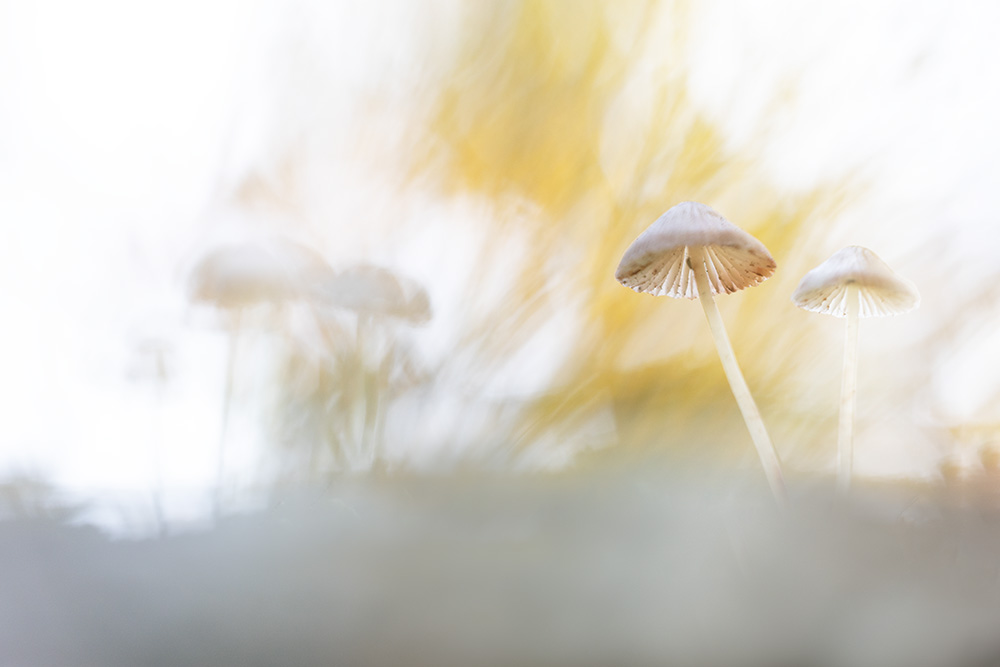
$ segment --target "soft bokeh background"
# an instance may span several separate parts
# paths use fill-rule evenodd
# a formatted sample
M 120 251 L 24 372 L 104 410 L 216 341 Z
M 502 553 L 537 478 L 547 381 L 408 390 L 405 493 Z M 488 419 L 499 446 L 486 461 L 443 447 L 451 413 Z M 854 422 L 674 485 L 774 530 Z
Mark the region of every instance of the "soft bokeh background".
M 614 282 L 614 269 L 627 244 L 662 212 L 680 200 L 702 200 L 765 242 L 778 262 L 777 274 L 758 288 L 719 300 L 738 356 L 790 475 L 828 474 L 833 468 L 843 322 L 797 310 L 788 299 L 801 275 L 845 244 L 868 246 L 922 291 L 923 306 L 908 316 L 862 323 L 856 469 L 858 476 L 929 481 L 983 479 L 1000 455 L 1000 366 L 996 207 L 999 8 L 992 3 L 616 2 L 509 0 L 505 2 L 121 1 L 7 1 L 0 3 L 0 264 L 2 303 L 0 465 L 10 508 L 82 504 L 79 517 L 123 532 L 203 522 L 212 512 L 250 507 L 276 485 L 329 483 L 337 474 L 598 469 L 664 456 L 679 466 L 757 466 L 697 304 L 634 294 Z M 197 299 L 199 263 L 218 249 L 242 244 L 278 258 L 279 271 L 295 273 L 303 255 L 320 258 L 341 281 L 268 292 L 281 277 L 250 277 L 267 301 L 236 310 Z M 371 307 L 386 284 L 405 298 L 405 313 Z M 234 276 L 261 264 L 237 259 Z
M 1000 298 L 996 218 L 1000 8 L 995 3 L 567 0 L 247 0 L 0 0 L 0 495 L 0 663 L 42 667 L 132 665 L 816 665 L 822 667 L 931 667 L 999 664 Z M 787 513 L 776 511 L 697 304 L 632 293 L 612 277 L 625 247 L 666 209 L 684 199 L 706 202 L 768 245 L 778 272 L 759 287 L 718 299 L 734 347 L 785 465 L 791 499 Z M 924 303 L 907 316 L 862 322 L 854 488 L 849 498 L 832 498 L 843 321 L 797 310 L 788 298 L 804 272 L 851 243 L 868 246 L 919 287 Z

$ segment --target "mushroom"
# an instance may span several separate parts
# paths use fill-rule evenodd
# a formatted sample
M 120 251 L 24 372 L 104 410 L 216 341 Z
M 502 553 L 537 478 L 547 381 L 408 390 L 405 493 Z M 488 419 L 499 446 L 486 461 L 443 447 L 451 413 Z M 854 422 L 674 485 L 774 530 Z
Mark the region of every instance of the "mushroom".
M 358 361 L 359 391 L 363 401 L 360 430 L 353 459 L 348 466 L 368 468 L 380 457 L 382 444 L 381 430 L 384 426 L 385 406 L 380 406 L 379 387 L 387 385 L 396 357 L 395 347 L 390 344 L 382 358 L 374 361 L 375 373 L 368 371 L 367 362 L 374 348 L 374 322 L 396 321 L 415 326 L 427 323 L 433 317 L 427 291 L 416 282 L 399 276 L 384 268 L 369 264 L 358 264 L 344 269 L 320 285 L 317 291 L 324 305 L 356 313 L 357 319 L 355 355 Z
M 416 282 L 396 275 L 386 269 L 371 264 L 360 264 L 346 268 L 322 284 L 320 290 L 327 304 L 356 312 L 362 318 L 389 317 L 412 324 L 424 324 L 431 319 L 431 308 L 426 290 Z
M 795 305 L 805 310 L 846 318 L 846 335 L 838 437 L 838 463 L 837 486 L 840 493 L 846 493 L 850 488 L 853 451 L 853 418 L 856 400 L 859 318 L 890 316 L 907 312 L 919 306 L 920 297 L 916 287 L 910 282 L 898 276 L 872 250 L 859 246 L 849 246 L 837 252 L 803 277 L 791 298 Z
M 756 448 L 772 491 L 780 504 L 786 503 L 786 493 L 779 459 L 738 364 L 713 295 L 732 293 L 758 284 L 773 274 L 776 264 L 763 244 L 704 204 L 682 201 L 661 216 L 628 247 L 616 271 L 616 280 L 635 291 L 676 298 L 700 299 L 728 381 Z
M 332 271 L 324 259 L 311 249 L 282 238 L 272 238 L 260 244 L 250 242 L 221 246 L 205 254 L 193 268 L 189 282 L 189 293 L 192 300 L 210 303 L 220 308 L 234 312 L 263 304 L 279 304 L 310 295 L 315 286 L 332 275 Z
M 188 284 L 189 296 L 192 301 L 208 303 L 228 313 L 229 345 L 222 413 L 222 420 L 217 468 L 217 485 L 214 511 L 219 515 L 221 490 L 225 465 L 225 445 L 234 380 L 238 338 L 240 333 L 242 314 L 245 309 L 267 304 L 274 306 L 315 296 L 316 287 L 332 275 L 332 271 L 323 258 L 311 249 L 282 238 L 273 238 L 262 244 L 248 243 L 221 246 L 207 253 L 198 260 L 191 272 Z

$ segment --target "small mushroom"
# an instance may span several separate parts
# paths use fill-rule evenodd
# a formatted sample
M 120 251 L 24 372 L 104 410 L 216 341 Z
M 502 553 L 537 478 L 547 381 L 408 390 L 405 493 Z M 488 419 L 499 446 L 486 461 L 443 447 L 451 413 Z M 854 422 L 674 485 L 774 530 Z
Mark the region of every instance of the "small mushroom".
M 369 371 L 368 358 L 374 351 L 375 323 L 386 324 L 393 321 L 413 326 L 425 324 L 432 318 L 432 311 L 427 291 L 415 281 L 399 276 L 384 268 L 369 264 L 358 264 L 344 269 L 317 287 L 317 295 L 326 306 L 353 312 L 357 318 L 355 354 L 358 362 L 359 380 L 359 392 L 363 399 L 363 411 L 355 451 L 349 464 L 356 468 L 370 468 L 381 455 L 382 439 L 385 416 L 385 406 L 380 404 L 379 387 L 388 385 L 389 377 L 396 359 L 396 352 L 391 342 L 381 358 L 372 360 L 375 370 Z
M 369 264 L 359 264 L 344 269 L 328 280 L 324 281 L 319 288 L 326 304 L 353 311 L 361 318 L 392 318 L 411 324 L 424 324 L 431 319 L 431 308 L 426 290 L 416 282 L 399 276 L 383 268 Z
M 262 304 L 277 305 L 310 296 L 316 285 L 330 278 L 332 271 L 324 259 L 311 249 L 282 238 L 272 238 L 261 244 L 251 242 L 220 246 L 201 257 L 192 270 L 189 280 L 189 296 L 194 301 L 204 302 L 234 313 Z
M 238 341 L 243 311 L 261 305 L 280 306 L 297 300 L 314 298 L 316 287 L 332 275 L 332 270 L 321 256 L 311 249 L 282 238 L 271 238 L 265 244 L 247 243 L 222 246 L 207 253 L 196 262 L 189 277 L 188 288 L 190 300 L 211 305 L 228 313 L 229 347 L 223 401 L 219 451 L 217 465 L 217 486 L 214 504 L 216 517 L 221 513 L 221 497 L 225 466 L 225 449 L 230 407 L 232 398 Z
M 844 494 L 850 489 L 853 452 L 853 418 L 856 400 L 859 318 L 890 316 L 907 312 L 919 306 L 920 297 L 916 287 L 908 281 L 899 277 L 872 250 L 859 246 L 849 246 L 837 252 L 803 277 L 792 296 L 792 301 L 800 308 L 847 319 L 838 438 L 838 490 Z
M 773 494 L 782 505 L 786 502 L 786 493 L 779 459 L 738 364 L 713 295 L 732 293 L 758 284 L 773 274 L 776 264 L 762 243 L 724 218 L 708 206 L 694 202 L 682 202 L 669 209 L 633 242 L 626 251 L 616 271 L 616 280 L 635 291 L 676 298 L 699 299 L 703 308 L 728 381 L 756 448 Z

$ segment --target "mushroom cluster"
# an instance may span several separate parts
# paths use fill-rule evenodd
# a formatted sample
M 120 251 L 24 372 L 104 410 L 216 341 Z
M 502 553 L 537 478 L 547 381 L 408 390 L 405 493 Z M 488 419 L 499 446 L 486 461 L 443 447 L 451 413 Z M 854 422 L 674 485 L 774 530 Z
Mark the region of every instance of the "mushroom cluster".
M 398 325 L 415 326 L 427 323 L 432 316 L 428 293 L 422 286 L 387 269 L 369 264 L 357 264 L 334 270 L 316 251 L 286 239 L 272 238 L 260 241 L 220 246 L 209 251 L 195 262 L 187 280 L 190 301 L 211 306 L 221 314 L 229 336 L 219 444 L 216 466 L 215 512 L 220 514 L 227 471 L 227 441 L 240 335 L 245 323 L 244 313 L 252 310 L 270 314 L 287 312 L 287 308 L 299 302 L 306 305 L 321 337 L 320 355 L 301 363 L 300 345 L 289 351 L 294 374 L 313 373 L 326 381 L 299 383 L 291 403 L 316 414 L 322 439 L 336 469 L 359 471 L 370 470 L 378 457 L 389 399 L 402 384 L 393 380 L 394 374 L 406 378 L 413 374 L 409 358 L 399 343 Z M 310 466 L 320 467 L 318 449 L 309 454 Z
M 675 298 L 700 299 L 728 381 L 754 443 L 770 487 L 780 505 L 787 501 L 780 461 L 737 362 L 713 296 L 728 294 L 759 284 L 774 273 L 776 264 L 764 245 L 704 204 L 683 201 L 667 211 L 637 238 L 625 252 L 615 274 L 617 280 L 634 291 Z M 847 326 L 838 441 L 838 489 L 843 493 L 849 489 L 853 454 L 853 415 L 855 406 L 859 318 L 893 315 L 911 310 L 919 304 L 919 294 L 913 284 L 897 276 L 874 252 L 859 246 L 850 246 L 838 252 L 821 265 L 805 275 L 791 299 L 799 308 L 846 318 Z

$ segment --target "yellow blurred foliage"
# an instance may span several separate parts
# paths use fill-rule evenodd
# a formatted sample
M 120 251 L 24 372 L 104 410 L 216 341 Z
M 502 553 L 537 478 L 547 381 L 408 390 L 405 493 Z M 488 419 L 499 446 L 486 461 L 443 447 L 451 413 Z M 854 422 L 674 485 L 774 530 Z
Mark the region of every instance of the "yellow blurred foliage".
M 511 295 L 487 320 L 471 325 L 467 340 L 480 343 L 480 353 L 499 363 L 545 322 L 551 309 L 578 302 L 584 319 L 556 387 L 534 403 L 520 439 L 528 445 L 546 431 L 571 428 L 600 404 L 613 404 L 621 442 L 669 444 L 697 424 L 739 420 L 697 307 L 630 293 L 614 280 L 614 269 L 629 242 L 671 205 L 683 200 L 705 201 L 760 238 L 779 262 L 779 275 L 761 287 L 721 301 L 737 352 L 768 417 L 776 417 L 773 407 L 794 367 L 801 336 L 782 326 L 794 277 L 802 274 L 816 256 L 803 251 L 795 263 L 786 259 L 808 241 L 810 226 L 820 225 L 846 202 L 848 186 L 838 183 L 795 195 L 780 193 L 759 170 L 753 151 L 729 148 L 720 128 L 692 102 L 686 89 L 684 43 L 688 14 L 683 3 L 522 0 L 475 4 L 464 16 L 465 42 L 440 81 L 423 152 L 414 169 L 419 173 L 434 172 L 446 194 L 474 193 L 495 203 L 497 235 L 516 227 L 530 237 L 524 257 L 510 269 Z M 516 202 L 531 203 L 531 215 L 505 215 Z M 498 260 L 485 254 L 483 264 Z
M 665 210 L 681 200 L 705 201 L 767 244 L 779 265 L 778 275 L 760 287 L 720 301 L 736 350 L 769 423 L 784 417 L 787 429 L 798 428 L 794 414 L 779 415 L 774 405 L 790 392 L 789 380 L 802 350 L 802 332 L 788 330 L 789 295 L 796 281 L 818 258 L 805 249 L 827 220 L 859 190 L 847 183 L 829 184 L 804 193 L 782 193 L 761 173 L 754 147 L 730 147 L 720 127 L 690 99 L 685 78 L 685 37 L 690 19 L 684 3 L 518 0 L 473 3 L 463 16 L 464 43 L 433 88 L 433 112 L 412 174 L 434 174 L 445 195 L 475 194 L 494 203 L 494 234 L 526 233 L 530 241 L 518 264 L 509 267 L 512 295 L 482 321 L 469 323 L 467 340 L 498 365 L 547 321 L 553 309 L 578 304 L 583 321 L 579 329 L 565 334 L 572 351 L 553 390 L 533 402 L 519 439 L 528 446 L 544 433 L 571 429 L 601 405 L 613 405 L 620 442 L 638 445 L 669 444 L 684 440 L 708 423 L 708 434 L 737 433 L 738 448 L 744 446 L 739 419 L 697 306 L 630 293 L 613 279 L 615 268 L 627 244 Z M 483 266 L 499 260 L 486 250 L 478 260 Z M 507 213 L 521 203 L 528 204 L 529 215 Z

